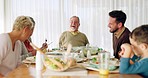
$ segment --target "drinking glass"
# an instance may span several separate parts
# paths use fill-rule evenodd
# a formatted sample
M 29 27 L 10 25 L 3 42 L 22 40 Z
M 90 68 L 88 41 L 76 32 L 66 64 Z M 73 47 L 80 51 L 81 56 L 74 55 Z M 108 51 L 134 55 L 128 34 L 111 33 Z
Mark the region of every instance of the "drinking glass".
M 108 75 L 109 73 L 109 67 L 110 53 L 108 52 L 100 52 L 99 54 L 98 52 L 99 63 L 100 61 L 100 66 L 99 73 L 102 75 Z

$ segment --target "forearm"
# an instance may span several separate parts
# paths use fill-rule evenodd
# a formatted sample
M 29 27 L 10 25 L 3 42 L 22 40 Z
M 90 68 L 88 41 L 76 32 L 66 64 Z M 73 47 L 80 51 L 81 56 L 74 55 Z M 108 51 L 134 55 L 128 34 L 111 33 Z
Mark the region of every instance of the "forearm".
M 128 68 L 130 64 L 129 65 L 130 58 L 123 58 L 123 57 L 119 60 L 121 60 L 120 65 L 120 66 L 119 70 L 121 74 L 125 74 L 128 73 Z

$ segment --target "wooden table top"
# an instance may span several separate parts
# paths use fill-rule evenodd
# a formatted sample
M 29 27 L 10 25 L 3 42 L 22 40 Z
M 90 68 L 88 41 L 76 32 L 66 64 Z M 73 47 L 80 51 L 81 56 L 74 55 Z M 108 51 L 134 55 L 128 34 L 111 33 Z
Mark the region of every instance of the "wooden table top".
M 36 74 L 35 70 L 36 72 L 35 65 L 31 65 L 28 67 L 24 64 L 21 65 L 17 68 L 11 72 L 10 72 L 6 78 L 132 78 L 130 77 L 137 78 L 143 78 L 141 76 L 137 75 L 131 75 L 123 74 L 125 75 L 121 74 L 117 73 L 119 74 L 115 73 L 117 74 L 110 74 L 107 76 L 101 76 L 100 77 L 99 72 L 88 70 L 88 72 L 87 76 L 54 76 L 56 75 L 52 76 L 52 75 L 47 76 L 43 76 L 42 73 L 45 72 L 45 69 L 41 70 L 39 74 Z

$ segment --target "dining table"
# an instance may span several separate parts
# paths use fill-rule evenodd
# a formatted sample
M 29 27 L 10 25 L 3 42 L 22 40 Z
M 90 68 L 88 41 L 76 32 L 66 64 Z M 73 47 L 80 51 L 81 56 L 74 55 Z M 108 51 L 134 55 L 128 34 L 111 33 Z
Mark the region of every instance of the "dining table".
M 77 75 L 76 73 L 73 75 L 68 74 L 64 75 L 53 74 L 52 76 L 52 74 L 48 75 L 44 75 L 44 74 L 47 69 L 46 69 L 44 66 L 42 70 L 36 70 L 36 68 L 35 64 L 28 64 L 30 65 L 26 64 L 22 64 L 15 69 L 10 72 L 6 77 L 7 78 L 143 78 L 139 75 L 135 74 L 125 74 L 115 73 L 111 73 L 108 75 L 100 75 L 98 71 L 89 70 L 85 70 L 87 71 L 87 74 L 84 75 L 82 74 Z

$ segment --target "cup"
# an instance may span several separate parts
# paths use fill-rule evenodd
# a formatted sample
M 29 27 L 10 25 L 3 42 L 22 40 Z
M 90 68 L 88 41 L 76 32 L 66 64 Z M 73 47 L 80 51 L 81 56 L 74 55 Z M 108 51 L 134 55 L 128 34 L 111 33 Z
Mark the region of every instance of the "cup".
M 98 56 L 100 64 L 99 63 L 100 67 L 99 71 L 100 75 L 108 75 L 109 73 L 109 67 L 110 53 L 108 52 L 102 52 L 98 53 Z

